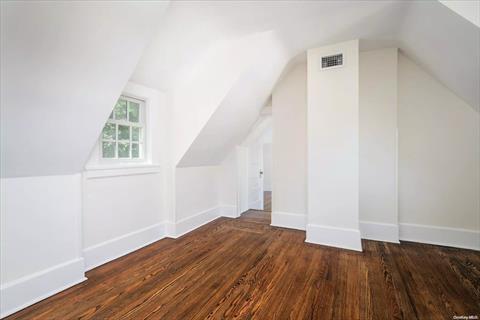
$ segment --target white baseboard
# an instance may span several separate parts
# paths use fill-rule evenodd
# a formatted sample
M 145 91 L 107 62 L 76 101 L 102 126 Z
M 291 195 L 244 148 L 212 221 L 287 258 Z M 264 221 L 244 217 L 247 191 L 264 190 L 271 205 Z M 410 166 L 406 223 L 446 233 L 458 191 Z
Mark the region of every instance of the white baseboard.
M 311 224 L 307 224 L 306 229 L 306 242 L 311 243 L 347 249 L 358 251 L 362 251 L 362 246 L 361 242 L 360 231 L 355 229 L 342 228 L 320 225 Z
M 271 216 L 271 225 L 277 227 L 289 228 L 293 229 L 302 230 L 306 230 L 306 221 L 307 215 L 303 214 L 284 212 L 274 211 Z
M 84 271 L 84 262 L 83 258 L 77 258 L 44 270 L 5 284 L 0 287 L 0 317 L 3 318 L 42 300 L 64 290 L 85 280 Z
M 398 225 L 394 224 L 390 224 L 380 223 L 368 221 L 360 221 L 360 226 L 361 238 L 365 239 L 381 241 L 396 243 L 399 243 L 399 229 Z
M 480 250 L 480 231 L 465 229 L 443 227 L 402 223 L 400 225 L 400 240 L 411 241 L 445 246 L 463 248 L 476 250 Z
M 170 236 L 174 238 L 177 238 L 189 232 L 190 232 L 199 227 L 214 220 L 219 217 L 221 212 L 220 207 L 216 207 L 206 210 L 194 215 L 183 219 L 178 221 L 175 225 L 175 230 L 174 235 Z
M 165 223 L 166 231 L 167 236 L 173 238 L 177 238 L 198 228 L 220 217 L 225 217 L 234 218 L 238 217 L 237 212 L 237 207 L 230 205 L 222 205 L 217 207 L 211 208 L 186 218 L 180 220 L 176 223 L 168 222 Z
M 238 217 L 237 211 L 237 207 L 236 206 L 228 205 L 221 205 L 220 208 L 220 215 L 224 217 L 234 218 Z
M 139 249 L 165 237 L 165 223 L 159 223 L 130 233 L 129 233 L 93 246 L 84 249 L 83 254 L 85 261 L 85 270 L 89 270 Z

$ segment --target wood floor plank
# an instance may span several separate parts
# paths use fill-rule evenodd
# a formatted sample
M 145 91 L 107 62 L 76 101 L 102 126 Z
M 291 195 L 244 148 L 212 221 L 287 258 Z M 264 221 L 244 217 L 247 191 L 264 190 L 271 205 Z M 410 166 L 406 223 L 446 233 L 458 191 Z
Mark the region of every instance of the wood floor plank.
M 480 254 L 475 251 L 406 242 L 397 244 L 364 240 L 362 253 L 305 243 L 305 233 L 301 231 L 270 227 L 270 212 L 251 210 L 236 219 L 220 218 L 177 239 L 164 239 L 104 265 L 87 272 L 88 280 L 12 315 L 6 319 L 195 319 L 449 319 L 456 315 L 480 315 Z
M 369 318 L 374 319 L 404 319 L 401 309 L 401 305 L 397 299 L 394 281 L 395 275 L 391 273 L 395 271 L 390 266 L 386 252 L 385 244 L 383 242 L 371 241 L 363 241 L 364 254 L 366 259 L 366 264 L 368 269 L 369 299 L 368 304 L 370 309 L 368 310 Z M 377 298 L 382 296 L 382 299 Z

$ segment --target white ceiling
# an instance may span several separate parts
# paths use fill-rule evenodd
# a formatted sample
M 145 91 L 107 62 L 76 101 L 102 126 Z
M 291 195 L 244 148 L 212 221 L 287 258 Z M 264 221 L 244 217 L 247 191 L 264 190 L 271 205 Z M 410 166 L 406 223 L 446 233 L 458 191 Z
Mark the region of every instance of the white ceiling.
M 390 37 L 401 21 L 406 5 L 392 1 L 242 1 L 173 1 L 167 10 L 158 32 L 143 55 L 131 80 L 166 91 L 176 87 L 191 71 L 209 49 L 224 39 L 230 40 L 267 31 L 276 31 L 285 46 L 291 51 L 295 52 L 342 36 L 346 37 L 354 35 L 369 37 L 375 34 L 375 39 L 382 40 L 385 36 Z M 364 27 L 360 31 L 354 27 L 360 24 Z M 378 15 L 376 19 L 371 18 Z
M 247 50 L 249 43 L 243 40 L 267 31 L 274 35 L 277 41 L 271 43 L 269 48 L 264 48 L 265 53 L 257 55 L 254 62 L 244 65 L 241 77 L 225 90 L 223 100 L 210 107 L 211 111 L 189 140 L 181 143 L 183 147 L 176 159 L 180 166 L 218 164 L 233 146 L 240 143 L 253 124 L 276 82 L 290 59 L 302 57 L 302 53 L 308 48 L 356 38 L 361 39 L 361 49 L 366 50 L 384 47 L 398 47 L 477 110 L 479 109 L 479 60 L 480 28 L 437 1 L 253 1 L 196 2 L 178 1 L 171 4 L 157 34 L 145 52 L 132 78 L 136 82 L 181 95 L 190 94 L 176 89 L 182 86 L 182 82 L 191 80 L 194 72 L 211 52 L 217 43 L 227 40 L 240 50 Z M 219 88 L 198 82 L 204 94 Z M 232 56 L 231 64 L 240 63 L 239 58 Z M 200 93 L 194 99 L 203 100 Z
M 169 93 L 173 106 L 175 134 L 175 162 L 184 165 L 209 165 L 219 163 L 230 149 L 244 139 L 268 99 L 275 84 L 287 66 L 302 58 L 302 53 L 308 48 L 356 38 L 361 39 L 361 48 L 365 50 L 395 45 L 478 111 L 479 105 L 480 28 L 470 21 L 436 1 L 175 1 L 169 4 L 163 1 L 76 2 L 64 1 L 1 1 L 1 153 L 2 177 L 67 174 L 81 171 L 112 107 L 128 79 Z

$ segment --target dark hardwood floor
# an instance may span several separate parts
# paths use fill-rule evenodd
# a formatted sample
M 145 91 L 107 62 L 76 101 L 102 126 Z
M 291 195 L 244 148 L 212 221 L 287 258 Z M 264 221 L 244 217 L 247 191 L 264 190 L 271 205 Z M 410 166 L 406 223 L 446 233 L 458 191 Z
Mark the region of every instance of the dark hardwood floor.
M 88 272 L 88 281 L 60 293 L 13 315 L 7 319 L 259 319 L 382 319 L 453 319 L 453 315 L 480 315 L 480 254 L 474 251 L 405 242 L 400 245 L 373 241 L 363 241 L 365 251 L 361 253 L 304 243 L 305 232 L 271 227 L 269 213 L 260 211 L 249 211 L 237 219 L 220 218 L 178 239 L 165 239 Z

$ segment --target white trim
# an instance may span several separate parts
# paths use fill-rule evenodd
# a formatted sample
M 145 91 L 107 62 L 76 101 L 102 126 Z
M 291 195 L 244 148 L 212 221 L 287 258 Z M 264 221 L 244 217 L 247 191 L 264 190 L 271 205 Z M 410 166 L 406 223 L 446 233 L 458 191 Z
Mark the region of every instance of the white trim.
M 85 270 L 89 270 L 139 249 L 165 237 L 165 227 L 164 223 L 160 223 L 126 234 L 90 247 L 84 249 L 83 254 L 85 261 Z
M 400 223 L 400 240 L 411 241 L 445 246 L 463 248 L 467 249 L 480 250 L 480 231 L 476 230 L 442 227 L 437 226 Z
M 236 218 L 240 216 L 237 213 L 237 206 L 229 205 L 222 205 L 218 208 L 220 208 L 220 215 L 223 217 Z
M 201 212 L 186 218 L 180 220 L 176 222 L 175 227 L 175 233 L 170 237 L 177 238 L 198 228 L 220 217 L 220 207 L 214 207 Z
M 144 162 L 147 157 L 146 156 L 145 140 L 147 139 L 147 124 L 146 126 L 147 110 L 146 102 L 144 99 L 140 99 L 123 94 L 116 100 L 111 112 L 111 116 L 113 113 L 113 118 L 108 117 L 104 127 L 108 124 L 115 124 L 115 139 L 103 139 L 103 129 L 98 141 L 99 151 L 99 158 L 101 162 L 108 163 Z M 140 128 L 142 133 L 138 142 L 132 141 L 132 129 L 129 130 L 129 139 L 119 140 L 118 137 L 118 126 L 120 125 L 127 126 L 131 128 L 134 127 Z M 123 100 L 126 101 L 126 113 L 127 119 L 115 119 L 115 108 L 119 100 Z M 128 110 L 129 102 L 137 103 L 139 106 L 139 122 L 134 122 L 130 121 L 130 116 Z M 109 158 L 104 158 L 102 146 L 104 142 L 108 142 L 115 143 L 115 157 Z M 118 157 L 118 142 L 130 143 L 129 158 L 122 158 Z M 139 154 L 140 158 L 132 158 L 131 143 L 138 143 L 141 150 Z
M 304 214 L 285 212 L 273 211 L 271 217 L 271 226 L 287 228 L 295 229 L 300 230 L 306 230 L 307 218 L 306 214 Z
M 44 270 L 7 283 L 1 286 L 0 291 L 0 304 L 1 308 L 0 317 L 3 318 L 29 306 L 79 283 L 87 280 L 84 275 L 84 263 L 83 258 L 78 258 L 65 262 Z
M 153 141 L 154 131 L 153 133 L 154 121 L 157 121 L 157 119 L 153 117 L 153 111 L 151 110 L 158 108 L 158 104 L 162 99 L 163 93 L 155 89 L 150 88 L 134 82 L 129 81 L 125 86 L 122 94 L 139 100 L 144 101 L 144 113 L 145 117 L 143 120 L 145 125 L 144 134 L 144 143 L 145 147 L 143 155 L 144 162 L 148 163 L 152 163 L 153 151 L 154 146 Z M 124 161 L 119 163 L 125 163 Z
M 362 239 L 366 239 L 380 241 L 390 242 L 395 243 L 399 243 L 399 228 L 397 224 L 392 224 L 380 223 L 368 221 L 360 221 L 360 230 Z
M 140 166 L 156 164 L 163 158 L 157 149 L 158 145 L 153 143 L 152 137 L 159 137 L 158 132 L 161 131 L 158 122 L 159 115 L 162 115 L 166 112 L 165 107 L 165 103 L 166 96 L 163 92 L 129 81 L 125 86 L 122 94 L 138 100 L 143 100 L 145 104 L 145 117 L 144 121 L 145 125 L 144 129 L 145 133 L 143 142 L 145 147 L 142 159 L 105 159 L 101 157 L 100 137 L 97 139 L 96 144 L 87 162 L 87 172 L 91 166 L 98 167 L 119 167 Z M 165 143 L 163 135 L 160 139 L 162 145 Z M 112 110 L 115 107 L 113 103 Z
M 154 174 L 162 172 L 162 168 L 160 165 L 146 164 L 141 165 L 137 164 L 128 166 L 130 165 L 125 165 L 119 166 L 103 166 L 89 167 L 84 171 L 84 175 L 85 179 L 95 179 L 109 177 L 124 176 L 133 175 Z
M 336 247 L 358 251 L 362 251 L 362 246 L 361 242 L 360 231 L 356 229 L 342 228 L 320 225 L 311 224 L 307 224 L 306 231 L 306 238 L 305 242 L 329 246 Z

